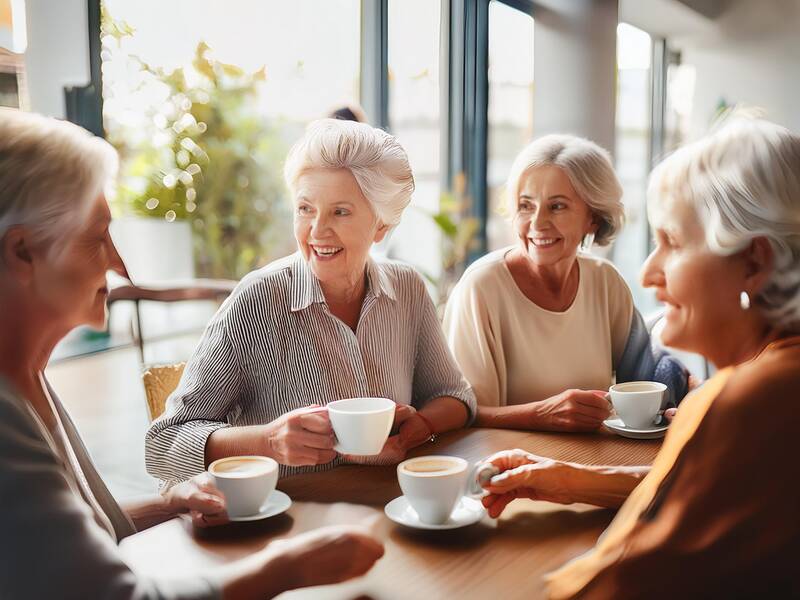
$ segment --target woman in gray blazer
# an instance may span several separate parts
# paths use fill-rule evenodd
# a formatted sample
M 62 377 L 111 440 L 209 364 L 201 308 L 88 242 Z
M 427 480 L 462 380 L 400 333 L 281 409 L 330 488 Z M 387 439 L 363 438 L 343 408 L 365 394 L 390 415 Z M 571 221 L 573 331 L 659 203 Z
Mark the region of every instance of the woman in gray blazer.
M 354 530 L 339 528 L 320 530 L 265 549 L 244 561 L 193 579 L 158 581 L 137 576 L 120 558 L 115 543 L 130 534 L 187 512 L 198 526 L 226 521 L 224 499 L 203 474 L 152 498 L 124 508 L 115 501 L 97 473 L 75 427 L 43 375 L 52 348 L 73 327 L 84 324 L 103 327 L 106 317 L 106 271 L 127 272 L 109 235 L 110 212 L 103 192 L 116 173 L 117 157 L 111 145 L 76 126 L 31 114 L 0 108 L 0 422 L 0 598 L 268 598 L 290 588 L 338 582 L 365 573 L 383 553 L 380 543 Z

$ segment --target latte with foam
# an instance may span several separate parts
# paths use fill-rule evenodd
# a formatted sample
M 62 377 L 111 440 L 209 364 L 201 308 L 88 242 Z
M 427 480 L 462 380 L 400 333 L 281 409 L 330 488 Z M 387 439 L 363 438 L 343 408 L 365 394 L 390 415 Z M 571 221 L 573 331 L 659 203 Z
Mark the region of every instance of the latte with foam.
M 278 477 L 278 463 L 272 458 L 261 456 L 237 456 L 220 459 L 211 463 L 208 468 L 210 474 L 216 487 L 224 494 L 228 516 L 233 519 L 252 516 L 258 513 L 276 486 Z
M 228 477 L 248 477 L 263 474 L 272 470 L 276 467 L 270 462 L 256 458 L 230 458 L 215 462 L 209 470 L 213 474 Z
M 453 471 L 459 471 L 464 469 L 465 465 L 459 461 L 443 459 L 436 459 L 434 460 L 422 458 L 422 459 L 408 462 L 403 467 L 406 472 L 414 474 L 426 474 L 431 475 L 444 474 Z

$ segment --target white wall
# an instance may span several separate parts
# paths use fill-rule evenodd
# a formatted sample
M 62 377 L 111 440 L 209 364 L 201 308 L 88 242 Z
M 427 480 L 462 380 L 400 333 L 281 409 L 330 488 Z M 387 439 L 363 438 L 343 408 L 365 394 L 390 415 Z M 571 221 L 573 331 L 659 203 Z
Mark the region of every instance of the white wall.
M 4 48 L 9 50 L 13 50 L 13 37 L 11 28 L 4 26 L 0 25 L 0 48 Z
M 616 0 L 537 0 L 535 12 L 534 60 L 535 84 L 534 113 L 534 132 L 536 136 L 554 132 L 567 132 L 587 137 L 606 148 L 613 149 L 615 133 L 615 109 L 616 37 L 618 14 Z
M 690 137 L 696 137 L 706 132 L 721 98 L 730 104 L 741 103 L 759 106 L 766 109 L 768 118 L 796 131 L 800 131 L 800 111 L 797 106 L 800 95 L 800 0 L 732 0 L 724 13 L 710 23 L 709 31 L 701 35 L 678 36 L 670 41 L 672 46 L 682 51 L 682 63 L 696 67 L 696 79 L 691 121 Z
M 27 84 L 31 111 L 61 118 L 65 117 L 64 86 L 82 86 L 87 84 L 90 78 L 89 65 L 87 0 L 27 0 L 26 7 L 28 45 L 25 54 Z

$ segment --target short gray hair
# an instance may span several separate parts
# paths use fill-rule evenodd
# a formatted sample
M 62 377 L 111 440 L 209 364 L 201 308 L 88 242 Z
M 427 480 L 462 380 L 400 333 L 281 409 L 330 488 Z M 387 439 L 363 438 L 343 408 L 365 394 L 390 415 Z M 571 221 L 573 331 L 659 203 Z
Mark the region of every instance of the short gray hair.
M 117 153 L 111 145 L 78 126 L 70 123 L 13 109 L 0 109 L 0 240 L 4 237 L 9 228 L 16 225 L 29 226 L 38 238 L 57 249 L 65 231 L 79 226 L 87 216 L 93 202 L 114 178 L 118 167 Z
M 774 272 L 756 300 L 770 322 L 781 327 L 800 328 L 800 137 L 783 127 L 767 121 L 735 114 L 715 132 L 678 150 L 656 167 L 651 175 L 648 190 L 648 207 L 652 221 L 658 221 L 663 211 L 659 206 L 660 199 L 667 196 L 686 203 L 693 208 L 704 226 L 707 247 L 716 255 L 729 256 L 746 249 L 755 238 L 763 237 L 769 241 L 775 256 Z
M 520 180 L 527 171 L 535 167 L 552 165 L 560 168 L 564 171 L 578 195 L 588 206 L 598 222 L 599 227 L 595 235 L 594 243 L 601 246 L 609 244 L 616 236 L 624 223 L 624 208 L 622 202 L 622 188 L 614 170 L 610 155 L 607 151 L 588 139 L 566 134 L 551 134 L 533 141 L 520 152 L 511 167 L 506 187 L 509 214 L 516 213 Z
M 287 185 L 293 192 L 299 176 L 307 170 L 315 168 L 346 169 L 350 171 L 378 217 L 386 225 L 393 226 L 399 223 L 402 213 L 409 203 L 415 186 L 407 154 L 395 137 L 368 124 L 332 119 L 320 119 L 309 124 L 305 134 L 291 149 L 285 163 L 284 174 Z

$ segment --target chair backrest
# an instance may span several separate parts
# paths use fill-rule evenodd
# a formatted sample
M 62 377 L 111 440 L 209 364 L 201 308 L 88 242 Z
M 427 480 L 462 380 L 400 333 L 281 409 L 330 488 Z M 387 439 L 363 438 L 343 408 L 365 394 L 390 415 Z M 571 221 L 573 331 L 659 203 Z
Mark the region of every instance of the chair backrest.
M 708 379 L 715 371 L 712 365 L 701 355 L 673 348 L 665 345 L 661 339 L 661 333 L 665 325 L 664 310 L 660 310 L 649 316 L 645 321 L 647 329 L 655 346 L 664 350 L 681 361 L 691 374 L 702 381 Z
M 148 414 L 151 421 L 155 420 L 164 412 L 167 399 L 176 388 L 181 378 L 186 362 L 176 364 L 160 366 L 151 366 L 143 373 L 142 377 L 145 390 L 147 404 Z

